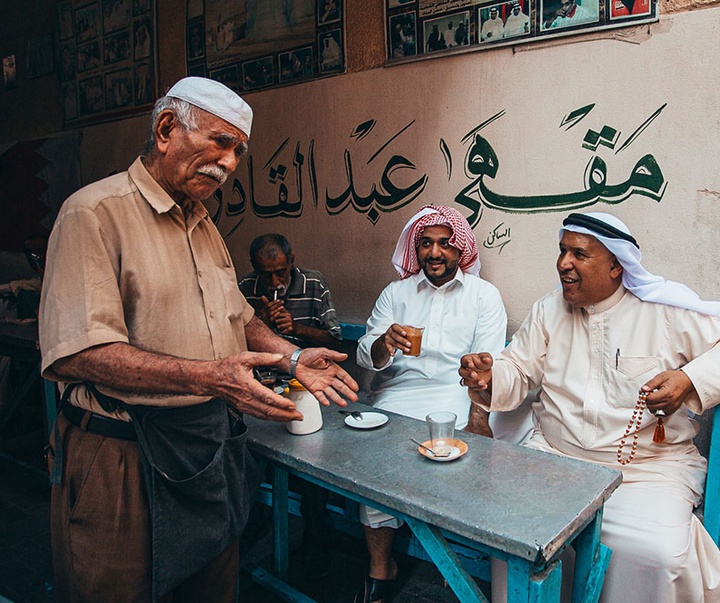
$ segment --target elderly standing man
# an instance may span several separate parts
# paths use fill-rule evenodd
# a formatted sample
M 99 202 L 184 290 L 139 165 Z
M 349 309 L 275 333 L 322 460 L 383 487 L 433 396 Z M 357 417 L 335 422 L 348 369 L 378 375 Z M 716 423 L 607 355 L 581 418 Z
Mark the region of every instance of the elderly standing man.
M 147 151 L 124 172 L 85 187 L 65 201 L 51 234 L 45 285 L 42 292 L 40 332 L 43 376 L 62 382 L 63 398 L 53 440 L 51 525 L 57 601 L 235 601 L 240 534 L 246 519 L 254 474 L 252 459 L 246 454 L 243 413 L 280 422 L 302 418 L 291 402 L 253 380 L 253 366 L 275 365 L 295 376 L 324 403 L 355 400 L 356 383 L 337 364 L 345 355 L 322 348 L 302 350 L 272 333 L 255 315 L 239 292 L 229 252 L 202 203 L 227 179 L 246 151 L 253 116 L 250 107 L 232 91 L 216 81 L 193 77 L 180 80 L 156 103 Z
M 367 322 L 367 333 L 358 341 L 357 364 L 378 373 L 373 380 L 369 400 L 375 407 L 423 420 L 429 412 L 449 411 L 458 415 L 457 427 L 485 435 L 492 436 L 486 413 L 476 412 L 468 424 L 470 404 L 466 391 L 458 382 L 456 370 L 461 356 L 469 352 L 487 349 L 495 355 L 502 350 L 505 340 L 507 319 L 501 295 L 493 285 L 479 278 L 480 265 L 476 237 L 462 213 L 450 207 L 429 205 L 422 209 L 405 225 L 391 261 L 402 278 L 391 283 L 382 291 Z M 401 524 L 399 519 L 361 505 L 361 516 L 370 558 L 370 571 L 355 599 L 355 603 L 368 603 L 387 600 L 393 592 L 397 568 L 391 554 L 395 531 Z M 410 349 L 405 326 L 425 327 L 420 357 L 406 356 Z
M 608 213 L 570 214 L 563 222 L 557 266 L 561 288 L 538 300 L 502 355 L 493 362 L 493 353 L 464 355 L 459 373 L 469 388 L 474 412 L 509 411 L 522 402 L 529 388 L 540 388 L 538 401 L 533 404 L 537 428 L 527 445 L 535 449 L 597 463 L 623 471 L 623 483 L 605 505 L 601 540 L 613 550 L 601 599 L 604 603 L 707 603 L 720 600 L 720 552 L 693 512 L 702 495 L 706 465 L 692 441 L 697 429 L 687 412 L 701 413 L 720 401 L 720 317 L 720 302 L 705 302 L 685 286 L 651 274 L 642 267 L 639 246 L 624 223 Z

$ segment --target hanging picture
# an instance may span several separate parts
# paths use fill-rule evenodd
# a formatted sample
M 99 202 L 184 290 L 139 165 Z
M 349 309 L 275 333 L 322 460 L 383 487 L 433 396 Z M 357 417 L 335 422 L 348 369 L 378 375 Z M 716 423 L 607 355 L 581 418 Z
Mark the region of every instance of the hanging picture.
M 634 25 L 658 20 L 658 0 L 389 0 L 385 1 L 386 16 L 387 62 L 391 63 L 412 60 L 428 55 L 443 56 L 459 51 L 480 50 L 501 45 L 520 44 L 541 38 L 575 35 L 583 32 Z
M 209 77 L 222 81 L 238 91 L 285 85 L 345 71 L 344 30 L 344 0 L 246 0 L 240 3 L 233 0 L 205 0 L 204 4 L 198 0 L 187 0 L 186 56 L 188 74 L 199 74 L 205 69 Z
M 60 42 L 58 48 L 57 70 L 61 86 L 61 100 L 65 124 L 68 128 L 93 123 L 149 109 L 156 97 L 155 42 L 155 0 L 98 0 L 87 3 L 65 0 L 57 4 L 57 37 Z M 35 54 L 40 57 L 45 55 L 39 51 Z

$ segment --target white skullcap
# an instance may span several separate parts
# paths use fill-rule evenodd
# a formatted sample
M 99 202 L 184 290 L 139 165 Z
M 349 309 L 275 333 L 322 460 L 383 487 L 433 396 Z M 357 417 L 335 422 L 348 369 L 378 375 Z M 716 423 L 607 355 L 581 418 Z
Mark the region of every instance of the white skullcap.
M 239 129 L 249 137 L 250 136 L 253 114 L 252 109 L 238 94 L 220 82 L 211 79 L 191 76 L 180 80 L 170 88 L 166 96 L 183 100 L 226 121 Z
M 570 214 L 564 221 L 559 234 L 561 239 L 565 230 L 593 236 L 615 256 L 623 268 L 623 286 L 643 301 L 663 304 L 695 311 L 703 314 L 720 317 L 720 302 L 702 300 L 692 289 L 681 283 L 666 280 L 662 277 L 648 272 L 641 264 L 642 255 L 638 245 L 625 224 L 614 215 L 598 212 L 583 214 Z

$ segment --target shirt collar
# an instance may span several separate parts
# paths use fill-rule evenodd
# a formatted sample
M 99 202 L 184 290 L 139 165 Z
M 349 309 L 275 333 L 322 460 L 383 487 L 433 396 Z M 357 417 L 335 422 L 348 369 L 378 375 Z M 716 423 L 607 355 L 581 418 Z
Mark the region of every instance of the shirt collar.
M 422 269 L 410 278 L 416 279 L 415 280 L 418 292 L 423 288 L 427 288 L 428 287 L 437 290 L 444 290 L 463 285 L 466 277 L 462 270 L 458 269 L 451 280 L 439 287 L 438 287 L 430 282 Z
M 129 176 L 143 197 L 154 210 L 159 214 L 170 212 L 174 207 L 180 209 L 177 204 L 152 176 L 142 162 L 142 157 L 138 157 L 128 169 Z M 207 210 L 202 203 L 195 203 L 193 209 L 193 213 L 198 215 L 198 219 L 204 219 L 208 214 Z

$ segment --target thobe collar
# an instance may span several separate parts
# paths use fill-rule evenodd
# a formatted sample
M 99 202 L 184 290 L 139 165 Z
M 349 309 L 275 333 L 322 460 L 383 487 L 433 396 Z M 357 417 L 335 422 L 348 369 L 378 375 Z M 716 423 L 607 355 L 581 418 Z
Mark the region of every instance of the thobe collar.
M 607 298 L 595 304 L 591 304 L 583 309 L 587 311 L 590 314 L 595 314 L 605 312 L 617 305 L 624 296 L 627 290 L 621 283 L 614 293 Z
M 430 282 L 423 270 L 409 278 L 415 278 L 417 290 L 419 291 L 424 288 L 431 288 L 438 291 L 443 290 L 447 290 L 452 287 L 463 286 L 466 277 L 462 270 L 458 269 L 452 279 L 439 287 Z

